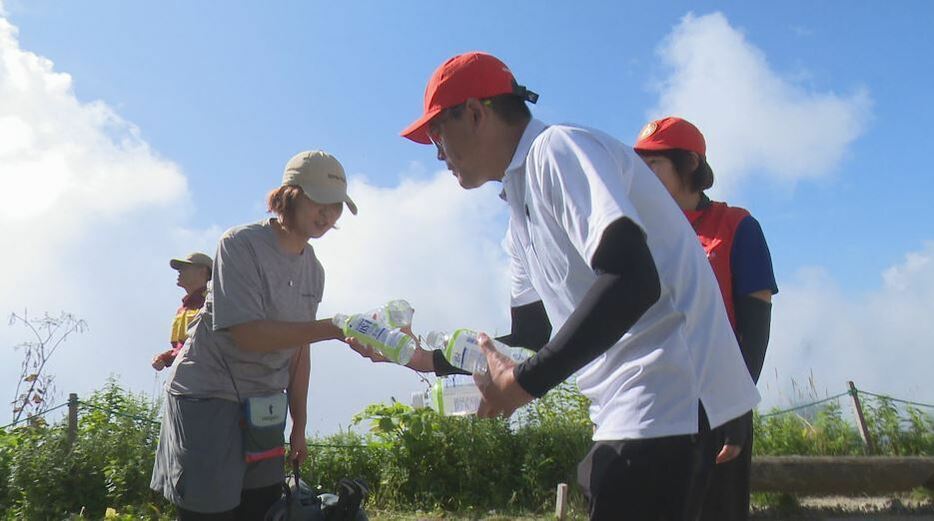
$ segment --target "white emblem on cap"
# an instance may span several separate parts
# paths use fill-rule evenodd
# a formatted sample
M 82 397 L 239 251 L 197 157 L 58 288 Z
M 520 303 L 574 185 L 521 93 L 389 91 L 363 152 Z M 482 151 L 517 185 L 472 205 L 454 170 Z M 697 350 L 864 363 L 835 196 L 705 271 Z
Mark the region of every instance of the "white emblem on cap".
M 639 135 L 639 140 L 644 139 L 650 136 L 655 133 L 658 128 L 657 122 L 653 121 L 645 126 Z

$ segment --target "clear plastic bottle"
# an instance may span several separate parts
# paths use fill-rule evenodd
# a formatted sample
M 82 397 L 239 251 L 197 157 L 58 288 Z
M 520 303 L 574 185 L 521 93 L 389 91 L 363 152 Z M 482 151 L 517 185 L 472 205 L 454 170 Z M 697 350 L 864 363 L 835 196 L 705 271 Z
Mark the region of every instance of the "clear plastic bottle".
M 407 364 L 411 359 L 415 351 L 416 343 L 412 337 L 395 328 L 391 328 L 379 321 L 369 318 L 363 314 L 357 314 L 349 316 L 344 314 L 336 314 L 332 319 L 332 323 L 341 329 L 347 337 L 355 338 L 360 342 L 374 349 L 391 361 L 403 365 Z
M 482 395 L 470 376 L 458 375 L 452 375 L 444 377 L 439 377 L 426 393 L 423 403 L 442 415 L 451 416 L 458 416 L 476 414 L 481 400 Z
M 414 310 L 410 304 L 405 299 L 398 299 L 387 302 L 384 306 L 372 311 L 372 315 L 377 320 L 387 325 L 392 328 L 401 328 L 411 326 Z
M 454 366 L 472 373 L 482 373 L 488 370 L 486 357 L 479 345 L 478 332 L 467 329 L 458 329 L 450 333 L 439 331 L 430 331 L 424 339 L 425 346 L 430 349 L 440 349 L 447 360 Z M 508 346 L 491 338 L 495 349 L 513 359 L 517 364 L 535 354 L 531 351 L 523 348 L 517 348 Z

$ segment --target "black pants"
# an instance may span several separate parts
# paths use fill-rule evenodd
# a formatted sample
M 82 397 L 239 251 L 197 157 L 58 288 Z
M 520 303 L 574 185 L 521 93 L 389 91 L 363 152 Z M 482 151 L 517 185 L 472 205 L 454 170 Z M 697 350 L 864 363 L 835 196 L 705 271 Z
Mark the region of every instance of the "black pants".
M 715 465 L 709 476 L 710 482 L 704 496 L 701 517 L 702 521 L 746 521 L 749 515 L 750 481 L 753 437 L 752 412 L 743 420 L 743 427 L 746 431 L 746 442 L 741 453 L 737 458 L 725 463 Z M 715 456 L 723 445 L 723 436 L 719 429 L 714 429 L 709 439 L 709 446 L 707 450 Z
M 711 465 L 704 465 L 707 431 L 700 434 L 647 439 L 596 442 L 578 468 L 578 479 L 589 501 L 590 519 L 596 521 L 693 521 L 697 516 L 698 502 L 691 499 L 699 497 L 694 488 L 698 482 L 705 482 L 704 468 L 708 473 Z
M 180 508 L 177 509 L 177 521 L 263 521 L 266 514 L 272 506 L 282 495 L 282 484 L 277 484 L 256 489 L 249 489 L 241 491 L 241 503 L 233 510 L 217 513 L 200 513 L 188 511 Z

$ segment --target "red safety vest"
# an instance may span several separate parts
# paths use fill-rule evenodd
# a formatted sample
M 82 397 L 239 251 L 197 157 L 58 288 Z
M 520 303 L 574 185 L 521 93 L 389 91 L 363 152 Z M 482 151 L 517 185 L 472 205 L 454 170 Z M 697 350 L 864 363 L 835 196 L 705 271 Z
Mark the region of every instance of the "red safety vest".
M 691 223 L 710 262 L 720 287 L 730 322 L 735 332 L 736 328 L 735 310 L 733 297 L 731 261 L 731 255 L 735 234 L 739 224 L 746 217 L 750 215 L 748 211 L 742 208 L 729 206 L 721 202 L 713 202 L 704 210 L 684 211 Z

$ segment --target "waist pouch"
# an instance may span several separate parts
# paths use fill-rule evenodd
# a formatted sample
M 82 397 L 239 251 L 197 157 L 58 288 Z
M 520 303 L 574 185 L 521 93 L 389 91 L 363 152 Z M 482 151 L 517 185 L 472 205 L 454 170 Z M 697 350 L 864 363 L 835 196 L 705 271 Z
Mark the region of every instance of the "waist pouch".
M 288 407 L 287 395 L 283 393 L 277 393 L 272 395 L 248 398 L 242 402 L 243 447 L 245 462 L 250 463 L 285 456 L 284 439 L 284 432 Z

